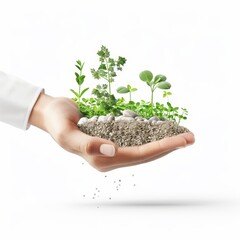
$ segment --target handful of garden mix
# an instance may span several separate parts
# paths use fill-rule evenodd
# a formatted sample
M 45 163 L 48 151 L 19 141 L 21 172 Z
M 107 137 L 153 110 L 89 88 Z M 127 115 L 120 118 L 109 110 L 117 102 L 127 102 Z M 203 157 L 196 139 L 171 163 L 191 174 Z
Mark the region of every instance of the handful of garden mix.
M 139 75 L 139 79 L 148 85 L 151 95 L 150 101 L 145 100 L 137 101 L 132 100 L 132 93 L 138 89 L 128 84 L 127 86 L 120 86 L 116 89 L 116 93 L 129 95 L 128 100 L 122 97 L 116 98 L 112 90 L 112 84 L 117 76 L 117 72 L 122 70 L 126 62 L 125 58 L 120 56 L 116 59 L 112 58 L 108 49 L 104 45 L 97 53 L 100 63 L 97 69 L 93 68 L 91 70 L 92 77 L 98 80 L 102 83 L 96 85 L 92 90 L 90 99 L 82 97 L 90 88 L 82 88 L 85 78 L 83 72 L 84 62 L 78 60 L 75 65 L 78 70 L 75 74 L 78 87 L 77 91 L 71 89 L 75 96 L 73 99 L 78 105 L 80 111 L 83 115 L 78 124 L 81 131 L 92 136 L 96 136 L 110 140 L 121 146 L 128 146 L 141 145 L 153 141 L 159 140 L 163 138 L 190 131 L 188 129 L 179 125 L 181 120 L 186 120 L 188 113 L 186 108 L 173 107 L 168 98 L 173 94 L 169 91 L 171 85 L 167 80 L 166 76 L 160 74 L 153 76 L 152 72 L 148 70 L 142 71 Z M 166 103 L 154 102 L 154 93 L 158 88 L 162 93 L 162 97 L 167 99 Z

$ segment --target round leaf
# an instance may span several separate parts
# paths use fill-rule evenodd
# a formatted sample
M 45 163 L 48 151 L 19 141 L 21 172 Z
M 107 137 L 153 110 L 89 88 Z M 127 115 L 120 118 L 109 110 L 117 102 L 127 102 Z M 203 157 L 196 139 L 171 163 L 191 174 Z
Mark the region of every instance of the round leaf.
M 139 76 L 142 81 L 149 82 L 153 79 L 153 75 L 150 71 L 146 70 L 142 72 L 141 72 Z
M 117 92 L 121 94 L 128 93 L 129 91 L 129 89 L 125 87 L 122 86 L 117 88 Z
M 170 89 L 171 88 L 171 84 L 168 82 L 165 81 L 158 83 L 157 87 L 161 89 Z
M 156 75 L 154 79 L 154 83 L 156 83 L 166 81 L 167 77 L 166 79 L 166 76 L 159 74 L 160 75 Z

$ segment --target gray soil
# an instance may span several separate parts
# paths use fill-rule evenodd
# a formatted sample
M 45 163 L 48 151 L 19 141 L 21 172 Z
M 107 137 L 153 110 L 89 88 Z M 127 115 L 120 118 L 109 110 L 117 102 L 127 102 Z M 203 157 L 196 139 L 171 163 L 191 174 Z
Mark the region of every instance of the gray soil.
M 120 147 L 142 145 L 154 141 L 160 140 L 166 137 L 170 137 L 176 135 L 186 132 L 190 132 L 186 127 L 180 126 L 175 122 L 165 121 L 126 121 L 123 120 L 119 121 L 113 120 L 111 121 L 87 121 L 82 123 L 78 125 L 81 131 L 91 136 L 95 136 L 113 141 L 115 143 Z

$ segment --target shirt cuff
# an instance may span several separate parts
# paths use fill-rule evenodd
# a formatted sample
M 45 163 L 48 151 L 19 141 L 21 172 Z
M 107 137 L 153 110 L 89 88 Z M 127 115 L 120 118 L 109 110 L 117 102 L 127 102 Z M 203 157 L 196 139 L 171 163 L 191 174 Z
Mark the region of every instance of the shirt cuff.
M 31 112 L 41 92 L 44 92 L 43 88 L 33 85 L 18 78 L 14 76 L 4 73 L 0 71 L 0 121 L 4 122 L 11 125 L 24 130 L 28 129 L 30 125 L 28 123 Z

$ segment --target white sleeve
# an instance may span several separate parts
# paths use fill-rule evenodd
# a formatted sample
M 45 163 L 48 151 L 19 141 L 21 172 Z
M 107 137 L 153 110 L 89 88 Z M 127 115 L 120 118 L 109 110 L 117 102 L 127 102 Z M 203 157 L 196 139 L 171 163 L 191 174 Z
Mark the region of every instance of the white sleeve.
M 0 71 L 0 121 L 4 122 L 24 130 L 28 129 L 29 125 L 28 123 L 31 112 L 34 105 L 43 89 L 26 82 L 14 76 L 4 73 Z

